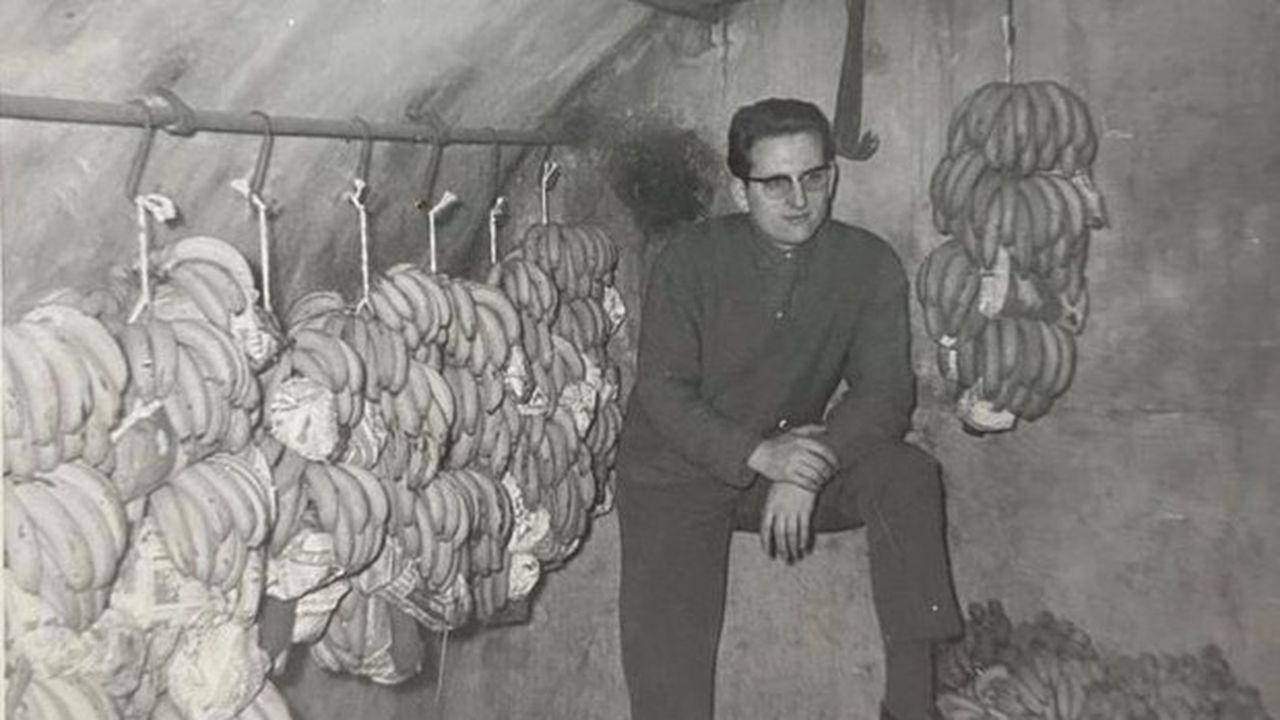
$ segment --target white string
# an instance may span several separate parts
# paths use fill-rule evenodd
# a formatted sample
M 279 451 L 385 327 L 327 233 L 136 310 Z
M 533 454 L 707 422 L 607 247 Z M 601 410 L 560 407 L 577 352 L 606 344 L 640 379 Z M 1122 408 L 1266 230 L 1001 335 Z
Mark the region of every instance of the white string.
M 144 195 L 139 195 L 134 198 L 138 231 L 137 237 L 138 243 L 141 291 L 139 299 L 128 320 L 129 324 L 135 322 L 140 315 L 143 309 L 151 304 L 151 296 L 149 262 L 149 213 Z
M 504 214 L 506 201 L 504 197 L 498 197 L 495 202 L 489 213 L 490 259 L 490 265 L 497 264 L 497 228 L 499 215 Z
M 270 284 L 270 251 L 269 220 L 270 203 L 265 200 L 261 194 L 252 191 L 250 182 L 250 178 L 238 178 L 230 182 L 232 189 L 246 198 L 254 208 L 256 212 L 259 232 L 260 263 L 262 268 L 262 279 L 264 308 L 268 311 L 273 311 Z
M 110 434 L 109 438 L 112 444 L 118 443 L 121 437 L 138 422 L 155 414 L 164 404 L 159 400 L 153 400 L 147 403 L 135 406 L 132 411 L 128 414 Z
M 1013 0 L 1007 0 L 1006 9 L 1002 19 L 1002 26 L 1005 44 L 1006 80 L 1009 84 L 1013 84 L 1014 74 L 1015 52 L 1014 48 L 1015 40 L 1015 31 L 1013 23 Z
M 439 201 L 428 212 L 429 238 L 430 270 L 433 274 L 437 272 L 437 232 L 436 228 L 438 215 L 458 201 L 458 196 L 447 189 Z
M 549 204 L 548 199 L 550 187 L 555 183 L 559 173 L 559 164 L 553 161 L 547 161 L 542 165 L 541 188 L 541 200 L 542 224 L 546 225 L 550 223 L 549 214 Z
M 128 323 L 136 322 L 143 310 L 151 304 L 152 300 L 150 277 L 149 247 L 151 239 L 151 220 L 166 223 L 177 218 L 177 209 L 171 200 L 164 195 L 153 193 L 137 195 L 134 199 L 136 210 L 136 220 L 138 228 L 139 264 L 141 292 L 138 301 L 130 315 Z
M 436 212 L 434 208 L 428 213 L 429 235 L 429 265 L 431 273 L 436 273 L 438 264 L 437 259 L 437 241 L 436 218 Z
M 259 231 L 260 262 L 262 270 L 263 304 L 265 309 L 269 312 L 273 312 L 271 289 L 269 224 L 268 219 L 268 205 L 259 194 L 253 193 L 250 198 L 257 212 Z
M 355 178 L 353 182 L 354 191 L 349 194 L 349 199 L 358 212 L 361 250 L 362 294 L 360 301 L 356 304 L 356 309 L 360 310 L 369 307 L 370 284 L 369 275 L 369 243 L 368 220 L 364 197 L 367 185 L 362 178 Z

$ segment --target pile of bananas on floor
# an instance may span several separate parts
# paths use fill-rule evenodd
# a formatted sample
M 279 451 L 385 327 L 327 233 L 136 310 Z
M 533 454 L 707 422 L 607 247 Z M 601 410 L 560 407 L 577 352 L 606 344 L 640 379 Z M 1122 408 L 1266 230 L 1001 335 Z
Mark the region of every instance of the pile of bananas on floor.
M 531 226 L 520 247 L 492 267 L 484 282 L 453 278 L 404 263 L 372 276 L 369 293 L 353 302 L 334 292 L 313 292 L 290 304 L 282 322 L 262 307 L 249 263 L 232 245 L 212 237 L 188 237 L 151 252 L 145 278 L 136 268 L 116 268 L 102 288 L 56 291 L 3 329 L 7 717 L 82 720 L 102 718 L 286 718 L 289 711 L 267 675 L 284 661 L 259 649 L 263 606 L 296 603 L 288 643 L 304 643 L 321 666 L 391 684 L 416 674 L 424 656 L 416 623 L 437 631 L 495 622 L 514 601 L 527 598 L 543 571 L 570 559 L 595 516 L 612 508 L 612 465 L 620 422 L 618 372 L 606 349 L 625 312 L 613 283 L 618 251 L 607 236 L 595 228 L 551 224 Z
M 1085 273 L 1091 231 L 1107 226 L 1106 210 L 1091 177 L 1099 143 L 1088 107 L 1079 96 L 1054 81 L 1022 83 L 991 82 L 971 93 L 954 113 L 948 128 L 947 153 L 934 169 L 930 189 L 934 226 L 945 238 L 922 262 L 917 278 L 917 298 L 923 307 L 926 329 L 936 344 L 939 371 L 956 391 L 958 413 L 967 428 L 981 433 L 1012 429 L 1019 418 L 1031 422 L 1043 416 L 1072 382 L 1076 361 L 1076 337 L 1084 328 L 1090 303 Z
M 1238 683 L 1219 647 L 1210 644 L 1195 654 L 1144 653 L 1131 656 L 1098 648 L 1086 633 L 1069 621 L 1042 610 L 1033 620 L 1013 623 L 998 600 L 970 604 L 964 637 L 939 649 L 938 658 L 939 709 L 946 720 L 1269 720 L 1256 688 Z

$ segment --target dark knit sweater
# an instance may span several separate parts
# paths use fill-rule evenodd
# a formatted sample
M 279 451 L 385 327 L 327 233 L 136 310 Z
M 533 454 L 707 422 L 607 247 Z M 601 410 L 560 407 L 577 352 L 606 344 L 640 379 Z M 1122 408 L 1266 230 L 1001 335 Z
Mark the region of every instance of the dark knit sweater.
M 743 213 L 694 225 L 663 249 L 653 267 L 642 310 L 637 379 L 624 424 L 618 467 L 622 482 L 677 483 L 713 479 L 745 488 L 756 479 L 745 463 L 760 440 L 786 429 L 819 422 L 834 390 L 844 378 L 850 390 L 828 412 L 826 441 L 848 468 L 879 442 L 900 439 L 908 429 L 915 398 L 914 377 L 910 364 L 907 278 L 895 253 L 883 240 L 866 230 L 829 220 L 812 239 L 788 252 L 771 245 Z

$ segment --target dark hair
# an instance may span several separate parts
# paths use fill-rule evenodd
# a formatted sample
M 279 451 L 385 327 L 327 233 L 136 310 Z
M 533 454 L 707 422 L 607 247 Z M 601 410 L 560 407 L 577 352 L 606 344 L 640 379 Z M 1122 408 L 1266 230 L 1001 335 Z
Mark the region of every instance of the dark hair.
M 731 173 L 737 178 L 747 178 L 751 173 L 751 163 L 750 152 L 756 141 L 768 137 L 810 132 L 818 135 L 822 142 L 824 161 L 831 161 L 835 155 L 835 145 L 829 120 L 817 106 L 809 102 L 795 99 L 769 98 L 739 108 L 732 118 L 729 129 L 727 162 Z

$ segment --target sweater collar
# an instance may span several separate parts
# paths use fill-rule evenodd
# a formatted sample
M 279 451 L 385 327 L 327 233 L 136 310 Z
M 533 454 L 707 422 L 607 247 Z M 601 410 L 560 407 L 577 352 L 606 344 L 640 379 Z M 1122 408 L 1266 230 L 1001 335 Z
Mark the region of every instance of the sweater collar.
M 768 267 L 778 266 L 794 260 L 804 260 L 811 256 L 815 249 L 825 238 L 830 220 L 823 223 L 815 234 L 807 241 L 789 249 L 785 249 L 772 242 L 764 233 L 759 230 L 746 213 L 741 213 L 738 217 L 740 223 L 746 227 L 749 240 L 748 244 L 751 254 L 757 265 Z

